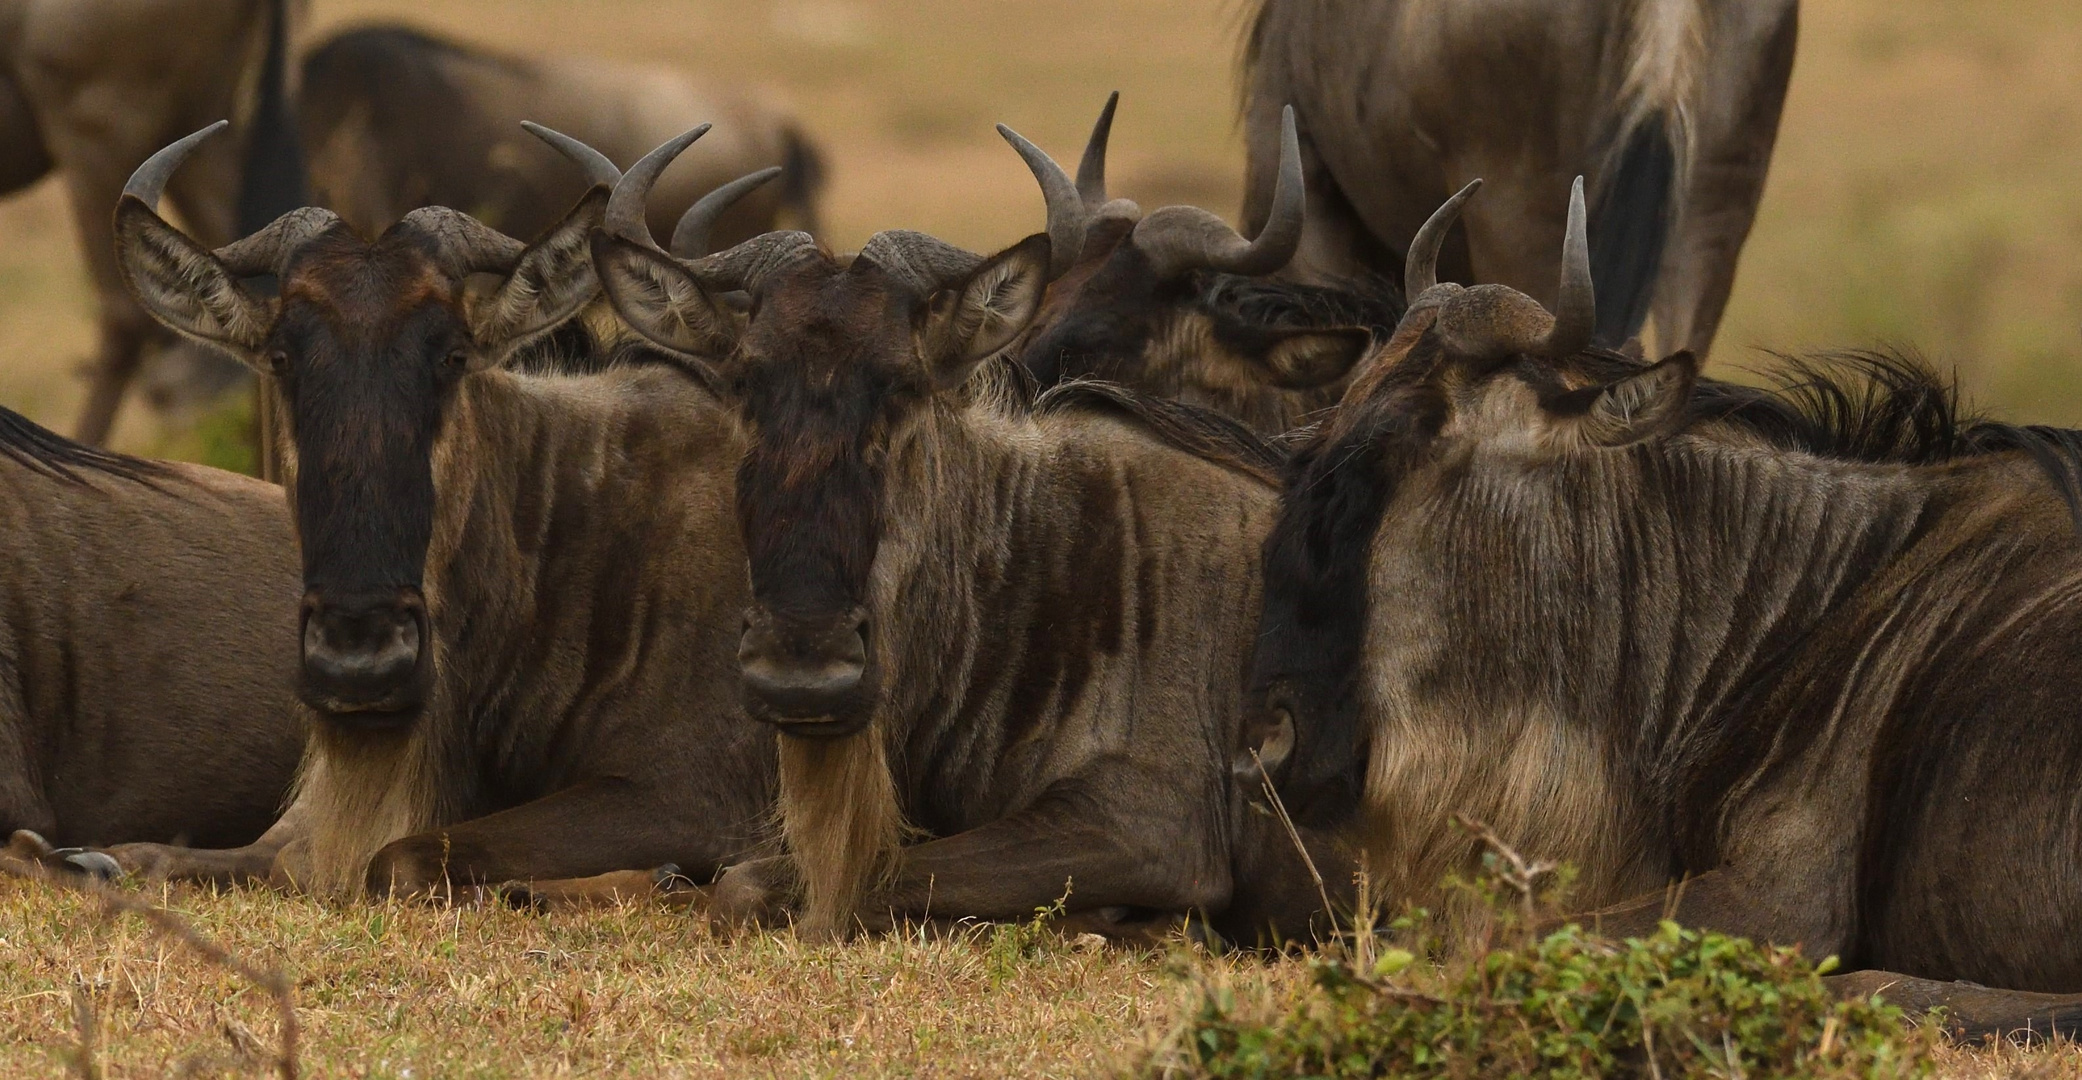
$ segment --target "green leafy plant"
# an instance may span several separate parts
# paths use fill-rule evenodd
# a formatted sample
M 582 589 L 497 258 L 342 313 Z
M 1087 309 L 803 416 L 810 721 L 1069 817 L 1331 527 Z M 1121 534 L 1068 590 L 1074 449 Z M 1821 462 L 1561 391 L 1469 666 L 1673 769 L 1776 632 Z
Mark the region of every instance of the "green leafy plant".
M 1064 915 L 1070 892 L 1070 883 L 1066 881 L 1064 894 L 1050 904 L 1035 908 L 1033 917 L 1027 921 L 996 924 L 991 927 L 985 962 L 993 990 L 1013 977 L 1023 962 L 1044 956 L 1060 945 L 1060 937 L 1049 924 Z
M 1292 1001 L 1240 1003 L 1232 984 L 1204 965 L 1181 964 L 1194 982 L 1189 1017 L 1142 1067 L 1148 1075 L 1204 1077 L 1689 1077 L 1920 1077 L 1932 1074 L 1936 1029 L 1909 1023 L 1898 1008 L 1871 1000 L 1837 1001 L 1820 982 L 1836 961 L 1810 962 L 1798 952 L 1664 923 L 1646 938 L 1611 941 L 1571 924 L 1548 933 L 1538 929 L 1540 913 L 1557 899 L 1568 875 L 1553 865 L 1529 864 L 1490 837 L 1495 848 L 1474 880 L 1449 880 L 1449 889 L 1472 897 L 1476 918 L 1461 930 L 1459 948 L 1448 948 L 1440 919 L 1418 909 L 1389 925 L 1392 945 L 1381 945 L 1370 931 L 1333 944 L 1309 962 L 1311 980 Z

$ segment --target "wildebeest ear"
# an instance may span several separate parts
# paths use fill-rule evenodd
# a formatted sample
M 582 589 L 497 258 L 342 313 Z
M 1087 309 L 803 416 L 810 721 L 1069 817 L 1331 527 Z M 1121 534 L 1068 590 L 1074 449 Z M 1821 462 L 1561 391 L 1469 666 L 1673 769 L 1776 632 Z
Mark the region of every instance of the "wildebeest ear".
M 273 318 L 272 303 L 248 291 L 220 259 L 173 227 L 139 199 L 125 195 L 116 211 L 116 246 L 121 272 L 141 306 L 161 323 L 182 335 L 224 350 L 264 374 L 268 368 L 259 355 Z
M 1578 420 L 1579 430 L 1587 443 L 1605 447 L 1623 447 L 1672 432 L 1682 424 L 1698 373 L 1698 362 L 1690 351 L 1681 351 L 1637 373 L 1599 387 Z
M 1026 327 L 1037 312 L 1047 283 L 1051 248 L 1047 235 L 1038 233 L 986 260 L 963 281 L 933 295 L 923 333 L 925 358 L 938 387 L 959 386 L 979 362 L 1009 345 Z
M 618 315 L 642 336 L 663 349 L 705 363 L 733 348 L 736 318 L 711 296 L 688 270 L 664 252 L 603 231 L 594 232 L 591 242 L 593 261 L 602 288 Z
M 1270 371 L 1274 385 L 1287 390 L 1310 390 L 1333 383 L 1346 376 L 1357 361 L 1367 353 L 1372 342 L 1372 333 L 1364 328 L 1335 328 L 1331 329 L 1275 331 L 1268 347 L 1258 359 Z
M 469 367 L 473 370 L 504 362 L 525 346 L 579 313 L 600 289 L 587 237 L 603 216 L 607 197 L 605 189 L 595 187 L 561 221 L 523 250 L 513 269 L 489 298 L 474 307 L 470 317 L 472 333 L 478 347 Z

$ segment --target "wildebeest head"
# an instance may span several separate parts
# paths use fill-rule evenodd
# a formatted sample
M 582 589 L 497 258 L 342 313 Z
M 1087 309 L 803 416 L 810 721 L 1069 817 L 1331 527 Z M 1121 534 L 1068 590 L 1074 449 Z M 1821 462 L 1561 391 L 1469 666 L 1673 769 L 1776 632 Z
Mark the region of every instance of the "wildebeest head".
M 1253 711 L 1238 758 L 1240 772 L 1255 783 L 1256 752 L 1299 819 L 1330 825 L 1358 806 L 1370 751 L 1361 715 L 1374 688 L 1362 685 L 1363 671 L 1467 644 L 1443 639 L 1437 612 L 1463 609 L 1467 598 L 1442 597 L 1425 584 L 1482 580 L 1482 570 L 1461 565 L 1479 555 L 1442 540 L 1432 526 L 1469 518 L 1457 495 L 1498 475 L 1475 474 L 1471 463 L 1516 455 L 1543 468 L 1566 456 L 1605 453 L 1667 433 L 1684 418 L 1697 367 L 1688 352 L 1607 382 L 1578 360 L 1590 343 L 1594 314 L 1580 179 L 1573 192 L 1557 313 L 1511 288 L 1435 283 L 1435 259 L 1444 233 L 1477 185 L 1471 184 L 1439 210 L 1413 243 L 1406 275 L 1415 297 L 1403 324 L 1353 381 L 1335 415 L 1292 460 L 1280 519 L 1264 545 L 1265 593 L 1251 683 Z M 1384 550 L 1408 568 L 1411 594 L 1381 597 L 1409 610 L 1407 634 L 1392 641 L 1369 640 L 1368 596 L 1381 591 L 1375 570 Z M 1397 702 L 1371 702 L 1371 708 L 1393 712 Z
M 1297 132 L 1291 108 L 1283 117 L 1280 176 L 1270 216 L 1256 238 L 1247 242 L 1216 216 L 1195 206 L 1166 206 L 1144 216 L 1132 201 L 1107 198 L 1105 176 L 1107 144 L 1118 96 L 1110 97 L 1090 138 L 1074 182 L 1050 156 L 1002 124 L 998 128 L 1032 170 L 1047 203 L 1053 252 L 1050 289 L 1018 355 L 1044 386 L 1082 376 L 1107 379 L 1160 395 L 1194 401 L 1229 413 L 1258 412 L 1254 399 L 1335 386 L 1371 344 L 1371 330 L 1359 325 L 1282 325 L 1248 317 L 1226 298 L 1225 284 L 1274 274 L 1292 259 L 1302 240 L 1305 195 Z M 1286 289 L 1306 295 L 1309 287 L 1294 285 Z
M 643 201 L 650 182 L 684 143 L 676 140 L 632 167 L 617 188 L 593 250 L 604 289 L 619 313 L 639 333 L 707 370 L 720 394 L 735 403 L 751 446 L 737 476 L 738 517 L 749 560 L 754 599 L 743 628 L 739 658 L 750 711 L 790 734 L 838 737 L 866 724 L 877 695 L 876 630 L 869 620 L 869 576 L 883 538 L 885 462 L 924 416 L 1024 328 L 1038 304 L 1048 270 L 1049 239 L 1038 234 L 987 260 L 916 232 L 877 233 L 849 263 L 830 257 L 804 232 L 775 232 L 701 259 L 678 259 L 655 246 L 643 224 Z M 725 301 L 739 291 L 749 300 L 741 324 Z
M 506 236 L 453 209 L 418 209 L 371 241 L 322 208 L 297 209 L 235 244 L 210 252 L 164 221 L 154 210 L 168 178 L 197 143 L 225 126 L 221 123 L 168 146 L 139 167 L 127 186 L 116 213 L 117 244 L 125 278 L 146 310 L 177 332 L 230 353 L 274 380 L 285 402 L 290 444 L 291 495 L 304 567 L 299 695 L 330 722 L 362 728 L 403 728 L 417 716 L 430 687 L 433 657 L 422 576 L 435 518 L 434 459 L 446 412 L 462 379 L 498 364 L 578 311 L 598 289 L 585 239 L 602 214 L 615 169 L 603 159 L 586 161 L 596 186 L 563 220 L 531 246 Z M 464 281 L 483 272 L 501 279 L 488 296 L 466 300 Z M 275 276 L 277 298 L 247 288 L 241 277 Z

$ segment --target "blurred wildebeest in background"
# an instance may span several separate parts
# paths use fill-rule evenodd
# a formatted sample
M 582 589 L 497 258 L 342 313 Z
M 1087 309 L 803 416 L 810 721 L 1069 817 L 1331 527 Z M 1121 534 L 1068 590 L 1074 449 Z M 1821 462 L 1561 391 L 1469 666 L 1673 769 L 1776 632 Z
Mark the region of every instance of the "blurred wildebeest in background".
M 6 551 L 6 581 L 0 585 L 0 836 L 24 828 L 65 846 L 154 840 L 226 846 L 251 842 L 274 819 L 293 779 L 305 738 L 293 695 L 295 616 L 299 586 L 293 542 L 281 489 L 247 477 L 198 466 L 140 461 L 72 443 L 0 408 L 0 543 Z
M 1395 274 L 1419 226 L 1447 195 L 1477 176 L 1491 185 L 1441 256 L 1448 277 L 1504 284 L 1552 304 L 1568 184 L 1578 174 L 1590 178 L 1592 264 L 1599 280 L 1596 342 L 1617 347 L 1637 333 L 1652 310 L 1661 346 L 1705 356 L 1723 312 L 1765 180 L 1796 49 L 1798 0 L 1513 0 L 1466 4 L 1376 0 L 1262 0 L 1245 43 L 1246 222 L 1256 226 L 1272 214 L 1282 108 L 1292 103 L 1300 115 L 1309 188 L 1307 228 L 1297 270 L 1346 276 L 1368 269 Z
M 1436 901 L 1438 881 L 1475 860 L 1480 843 L 1452 821 L 1460 813 L 1487 823 L 1512 846 L 1579 867 L 1576 899 L 1619 935 L 1648 931 L 1670 910 L 1685 922 L 1910 975 L 2037 991 L 2082 990 L 2082 878 L 2061 854 L 2082 847 L 2082 734 L 2073 722 L 2082 635 L 2082 433 L 1962 421 L 1950 388 L 1916 363 L 1883 356 L 1795 368 L 1784 392 L 1700 382 L 1688 352 L 1651 366 L 1591 347 L 1595 315 L 1580 186 L 1573 204 L 1557 311 L 1507 287 L 1434 284 L 1436 246 L 1463 194 L 1423 231 L 1410 256 L 1411 313 L 1290 470 L 1281 520 L 1266 546 L 1266 601 L 1251 685 L 1258 704 L 1248 735 L 1302 823 L 1349 830 L 1391 903 Z M 2033 998 L 2010 1014 L 1979 998 L 1973 1025 L 2077 1024 L 2079 1004 Z M 1688 874 L 1678 905 L 1664 888 Z
M 1235 233 L 1203 209 L 1185 206 L 1162 207 L 1145 215 L 1131 200 L 1107 198 L 1104 162 L 1118 94 L 1110 97 L 1087 143 L 1075 182 L 1051 157 L 1002 124 L 999 130 L 1027 162 L 1045 194 L 1052 251 L 1050 286 L 1037 316 L 1014 349 L 1042 386 L 1088 376 L 1211 408 L 1266 434 L 1279 434 L 1337 401 L 1347 374 L 1378 333 L 1385 335 L 1402 315 L 1401 295 L 1391 282 L 1371 273 L 1333 286 L 1288 281 L 1278 275 L 1295 255 L 1303 232 L 1305 196 L 1291 114 L 1283 120 L 1282 166 L 1297 177 L 1256 238 L 1248 243 L 1226 240 Z
M 109 212 L 135 165 L 172 139 L 220 118 L 234 118 L 233 137 L 209 149 L 167 194 L 195 234 L 216 245 L 304 202 L 303 168 L 286 96 L 287 51 L 302 0 L 11 0 L 0 4 L 0 193 L 18 191 L 55 169 L 64 177 L 85 262 L 99 302 L 98 340 L 90 371 L 90 388 L 74 433 L 87 444 L 103 442 L 149 344 L 170 340 L 128 296 L 118 272 Z
M 273 876 L 322 893 L 431 893 L 516 879 L 568 878 L 668 862 L 707 876 L 758 842 L 772 802 L 773 743 L 743 717 L 731 664 L 748 593 L 731 501 L 731 474 L 742 452 L 734 424 L 700 385 L 669 363 L 578 377 L 514 375 L 500 365 L 597 296 L 587 238 L 605 206 L 614 166 L 550 132 L 588 167 L 597 186 L 531 246 L 449 208 L 419 208 L 371 241 L 329 211 L 307 207 L 214 254 L 164 222 L 152 206 L 201 131 L 141 166 L 116 213 L 122 263 L 144 306 L 177 330 L 232 353 L 279 383 L 287 484 L 303 569 L 302 622 L 286 636 L 301 642 L 298 692 L 313 717 L 311 750 L 290 809 L 261 844 L 234 854 L 135 848 L 113 852 L 125 869 L 180 875 Z M 697 248 L 738 184 L 697 205 L 679 231 Z M 268 272 L 281 280 L 279 300 L 251 294 L 238 279 Z M 490 295 L 466 296 L 463 281 L 478 272 L 499 277 Z
M 89 394 L 75 431 L 82 442 L 103 442 L 149 348 L 174 340 L 136 306 L 117 273 L 108 214 L 131 170 L 158 148 L 219 118 L 233 119 L 232 138 L 208 147 L 169 185 L 168 197 L 195 236 L 214 247 L 259 229 L 286 211 L 312 203 L 329 206 L 371 236 L 421 205 L 449 205 L 477 210 L 500 230 L 529 237 L 549 227 L 584 189 L 552 152 L 521 136 L 519 121 L 538 118 L 631 160 L 694 121 L 725 121 L 713 163 L 676 177 L 660 206 L 664 226 L 699 193 L 761 166 L 785 166 L 783 183 L 749 198 L 716 225 L 719 243 L 770 229 L 781 215 L 810 226 L 823 169 L 816 151 L 788 118 L 743 98 L 709 93 L 670 68 L 576 58 L 532 59 L 479 50 L 395 25 L 349 29 L 317 45 L 302 61 L 299 101 L 290 102 L 289 56 L 303 0 L 16 0 L 0 9 L 0 192 L 19 190 L 55 167 L 64 174 L 101 312 Z M 151 389 L 159 404 L 206 400 L 242 378 L 238 366 L 210 349 L 190 346 L 167 353 Z
M 651 157 L 622 179 L 594 245 L 603 287 L 629 326 L 703 370 L 735 409 L 751 444 L 736 474 L 736 505 L 753 587 L 737 655 L 749 709 L 780 733 L 780 811 L 791 858 L 733 866 L 716 886 L 717 908 L 741 916 L 800 899 L 810 933 L 837 933 L 887 917 L 1020 918 L 1064 895 L 1072 911 L 1215 909 L 1228 902 L 1233 835 L 1226 774 L 1257 606 L 1257 553 L 1274 511 L 1278 453 L 1238 424 L 1212 413 L 1094 383 L 1065 388 L 1036 403 L 1021 368 L 1003 355 L 1037 310 L 1051 265 L 1049 237 L 1036 235 L 988 259 L 911 231 L 878 232 L 851 261 L 833 258 L 804 233 L 772 233 L 697 260 L 661 252 L 644 233 L 643 187 L 662 163 Z M 746 318 L 725 298 L 741 289 L 753 299 Z M 1244 241 L 1232 234 L 1202 238 L 1226 248 Z
M 699 196 L 758 168 L 782 167 L 780 182 L 749 193 L 715 223 L 712 242 L 728 246 L 774 227 L 779 219 L 814 232 L 823 168 L 819 154 L 790 116 L 748 98 L 714 91 L 671 67 L 587 57 L 525 57 L 462 44 L 393 24 L 343 31 L 313 47 L 304 60 L 298 111 L 310 160 L 315 201 L 371 237 L 420 206 L 452 206 L 511 236 L 535 236 L 550 227 L 585 191 L 585 183 L 556 152 L 521 131 L 524 120 L 569 133 L 618 162 L 631 162 L 698 122 L 714 122 L 699 162 L 662 183 L 651 224 L 665 234 Z

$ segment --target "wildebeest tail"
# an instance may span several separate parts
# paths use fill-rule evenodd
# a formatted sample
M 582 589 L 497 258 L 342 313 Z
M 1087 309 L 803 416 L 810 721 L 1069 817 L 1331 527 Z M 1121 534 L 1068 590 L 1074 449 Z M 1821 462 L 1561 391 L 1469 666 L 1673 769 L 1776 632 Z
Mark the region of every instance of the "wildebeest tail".
M 283 213 L 308 205 L 309 196 L 305 157 L 295 112 L 288 95 L 289 6 L 294 0 L 271 0 L 267 7 L 268 39 L 243 162 L 237 219 L 241 235 L 258 231 Z
M 821 153 L 813 142 L 796 126 L 789 124 L 784 129 L 784 155 L 782 164 L 780 206 L 794 217 L 796 228 L 814 234 L 818 233 L 817 201 L 827 178 L 827 169 Z
M 1591 212 L 1588 240 L 1596 298 L 1595 344 L 1615 349 L 1640 333 L 1648 315 L 1674 213 L 1679 164 L 1674 128 L 1666 111 L 1653 110 L 1642 113 L 1623 134 L 1618 158 Z
M 89 446 L 63 437 L 4 407 L 0 407 L 0 457 L 46 476 L 80 483 L 79 470 L 95 471 L 145 483 L 166 471 L 157 463 Z

